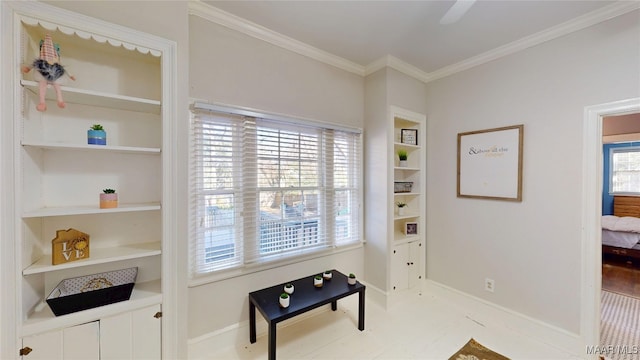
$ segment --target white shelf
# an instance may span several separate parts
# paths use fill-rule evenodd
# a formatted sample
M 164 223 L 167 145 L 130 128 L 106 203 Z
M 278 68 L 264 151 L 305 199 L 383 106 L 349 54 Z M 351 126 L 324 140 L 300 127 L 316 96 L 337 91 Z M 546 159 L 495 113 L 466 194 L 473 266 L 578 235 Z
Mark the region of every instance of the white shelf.
M 24 212 L 21 217 L 23 218 L 46 217 L 57 216 L 82 215 L 89 214 L 99 214 L 110 213 L 129 212 L 150 211 L 161 210 L 161 203 L 122 204 L 121 202 L 117 208 L 105 209 L 101 209 L 97 206 L 60 207 L 54 207 L 42 208 Z
M 22 145 L 26 147 L 31 147 L 49 150 L 60 150 L 83 151 L 94 151 L 128 153 L 151 154 L 160 154 L 160 148 L 134 147 L 122 146 L 100 145 L 76 144 L 40 141 L 22 141 Z
M 415 192 L 399 192 L 395 193 L 394 191 L 394 196 L 417 196 L 421 195 L 421 193 Z
M 421 146 L 419 145 L 415 145 L 404 143 L 399 142 L 395 142 L 394 145 L 396 147 L 400 147 L 416 149 L 420 149 Z
M 400 216 L 396 215 L 394 218 L 394 220 L 398 220 L 411 219 L 419 218 L 421 216 L 417 213 L 410 213 Z
M 142 283 L 136 283 L 131 296 L 129 300 L 65 315 L 56 317 L 46 303 L 41 311 L 32 313 L 28 317 L 23 323 L 19 337 L 32 335 L 52 330 L 66 327 L 98 320 L 105 317 L 132 310 L 162 303 L 161 283 L 160 280 L 156 280 Z
M 420 234 L 416 235 L 407 236 L 401 233 L 396 233 L 395 237 L 394 238 L 394 245 L 399 245 L 419 240 L 421 239 L 421 235 Z
M 396 166 L 395 168 L 394 166 L 394 170 L 398 170 L 415 171 L 420 171 L 421 169 L 417 167 L 400 167 Z
M 51 254 L 46 254 L 33 264 L 23 270 L 23 275 L 28 275 L 60 270 L 100 264 L 112 262 L 146 257 L 160 255 L 161 253 L 161 246 L 160 242 L 154 242 L 152 243 L 134 244 L 110 248 L 103 248 L 91 249 L 90 254 L 90 258 L 87 259 L 74 261 L 56 265 L 51 265 Z
M 101 92 L 85 89 L 81 89 L 65 86 L 60 86 L 64 94 L 64 99 L 66 103 L 70 103 L 126 110 L 139 112 L 159 114 L 161 109 L 161 102 L 157 100 L 148 99 Z M 21 85 L 33 93 L 37 95 L 39 91 L 39 85 L 37 82 L 28 80 L 21 80 Z M 48 90 L 46 99 L 51 100 L 55 100 L 55 94 Z

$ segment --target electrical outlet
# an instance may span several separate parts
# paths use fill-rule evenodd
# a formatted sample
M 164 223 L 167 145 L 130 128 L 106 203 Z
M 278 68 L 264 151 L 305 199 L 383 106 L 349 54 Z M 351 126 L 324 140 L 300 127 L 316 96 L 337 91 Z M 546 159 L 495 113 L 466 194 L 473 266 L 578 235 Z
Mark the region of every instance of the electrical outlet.
M 490 292 L 494 292 L 495 285 L 494 280 L 489 278 L 485 278 L 485 290 Z

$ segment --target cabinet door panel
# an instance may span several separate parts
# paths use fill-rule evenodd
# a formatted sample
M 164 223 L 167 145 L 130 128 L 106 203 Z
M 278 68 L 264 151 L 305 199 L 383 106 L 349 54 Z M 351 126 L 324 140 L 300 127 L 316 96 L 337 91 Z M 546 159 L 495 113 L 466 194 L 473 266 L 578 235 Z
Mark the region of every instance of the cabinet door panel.
M 416 241 L 408 244 L 408 257 L 409 261 L 408 274 L 408 287 L 412 287 L 416 285 L 421 277 L 420 271 L 422 267 L 421 264 L 421 258 L 422 260 L 421 252 L 424 250 L 422 246 L 422 241 Z
M 23 347 L 28 347 L 32 349 L 30 353 L 21 358 L 28 360 L 96 360 L 100 359 L 99 337 L 99 326 L 97 321 L 89 323 L 27 337 L 23 338 Z
M 64 339 L 63 344 L 64 360 L 100 360 L 99 335 L 99 323 L 95 320 L 94 322 L 63 329 L 63 335 Z
M 131 334 L 132 330 L 131 317 L 130 313 L 125 313 L 101 319 L 100 324 L 100 344 L 101 360 L 122 360 L 131 358 L 131 345 L 132 347 Z
M 162 310 L 160 305 L 155 305 L 132 313 L 133 333 L 133 359 L 161 359 L 161 319 L 153 316 Z
M 408 262 L 409 257 L 408 250 L 409 249 L 407 244 L 401 244 L 403 245 L 394 246 L 392 251 L 391 264 L 391 287 L 392 291 L 396 291 L 400 290 L 407 289 L 409 285 L 408 274 L 409 269 Z
M 160 305 L 155 305 L 149 307 L 102 319 L 101 320 L 101 335 L 100 340 L 102 360 L 151 359 L 161 359 L 161 320 L 153 316 L 160 311 Z
M 22 359 L 29 360 L 63 360 L 63 330 L 58 330 L 23 338 L 22 344 L 23 348 L 28 347 L 32 350 L 28 355 L 22 356 Z

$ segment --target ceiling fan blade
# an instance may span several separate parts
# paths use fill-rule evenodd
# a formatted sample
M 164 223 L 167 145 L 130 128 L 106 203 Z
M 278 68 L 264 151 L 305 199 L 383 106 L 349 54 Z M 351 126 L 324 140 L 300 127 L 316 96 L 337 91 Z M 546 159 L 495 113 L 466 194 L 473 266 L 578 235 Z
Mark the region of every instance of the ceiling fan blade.
M 444 25 L 451 24 L 457 22 L 469 9 L 475 2 L 477 0 L 457 0 L 441 19 L 439 23 Z

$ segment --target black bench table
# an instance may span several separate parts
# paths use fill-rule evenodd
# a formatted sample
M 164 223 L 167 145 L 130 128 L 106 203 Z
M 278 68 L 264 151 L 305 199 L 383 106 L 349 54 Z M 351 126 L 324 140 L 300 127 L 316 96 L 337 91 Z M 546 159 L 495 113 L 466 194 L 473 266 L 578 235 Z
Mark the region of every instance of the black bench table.
M 290 304 L 288 308 L 281 308 L 279 304 L 279 296 L 284 290 L 285 283 L 249 293 L 250 343 L 256 343 L 256 322 L 255 313 L 256 307 L 267 321 L 269 327 L 268 334 L 269 341 L 268 346 L 268 360 L 276 360 L 276 327 L 277 323 L 330 303 L 333 311 L 337 311 L 337 300 L 356 293 L 359 294 L 358 329 L 364 331 L 365 309 L 365 286 L 358 282 L 354 285 L 348 285 L 347 276 L 336 270 L 332 270 L 332 279 L 323 281 L 323 287 L 317 288 L 313 285 L 314 275 L 295 280 L 290 282 L 294 287 L 294 292 L 290 297 Z

